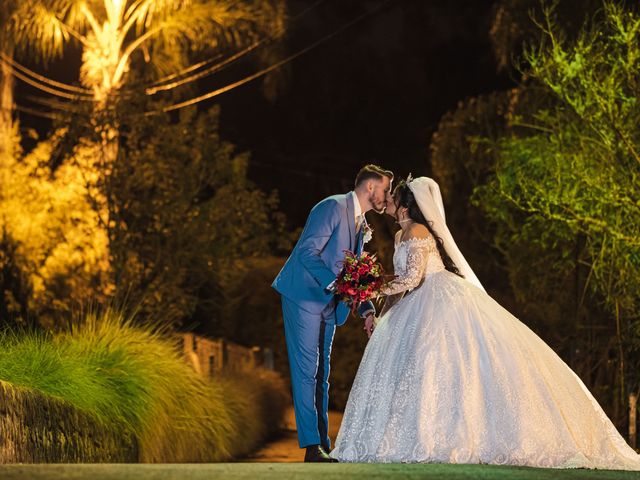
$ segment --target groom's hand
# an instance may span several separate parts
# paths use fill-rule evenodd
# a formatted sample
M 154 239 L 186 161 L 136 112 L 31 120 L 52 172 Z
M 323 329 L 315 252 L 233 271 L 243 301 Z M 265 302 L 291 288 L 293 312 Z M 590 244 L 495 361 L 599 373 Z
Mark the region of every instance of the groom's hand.
M 368 338 L 370 338 L 372 334 L 375 327 L 374 325 L 375 317 L 373 313 L 369 313 L 365 318 L 364 325 L 364 329 L 368 336 Z
M 325 288 L 325 292 L 330 293 L 334 293 L 337 291 L 336 282 L 337 284 L 337 279 L 333 281 L 326 287 Z

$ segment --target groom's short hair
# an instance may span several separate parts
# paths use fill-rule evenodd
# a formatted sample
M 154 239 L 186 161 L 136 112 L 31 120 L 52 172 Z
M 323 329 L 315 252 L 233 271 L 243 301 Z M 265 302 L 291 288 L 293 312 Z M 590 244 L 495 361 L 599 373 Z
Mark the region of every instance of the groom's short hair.
M 373 164 L 368 164 L 363 167 L 358 173 L 355 180 L 355 186 L 357 187 L 366 181 L 372 179 L 381 180 L 385 177 L 389 177 L 390 181 L 394 179 L 394 174 L 389 170 L 383 169 L 383 168 Z

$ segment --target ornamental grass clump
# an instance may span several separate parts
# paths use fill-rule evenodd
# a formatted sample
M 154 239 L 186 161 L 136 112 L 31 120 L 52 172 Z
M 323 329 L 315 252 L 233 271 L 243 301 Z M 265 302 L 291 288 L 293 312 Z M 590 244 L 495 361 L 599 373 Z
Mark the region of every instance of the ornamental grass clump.
M 31 389 L 62 400 L 95 417 L 108 428 L 123 429 L 132 433 L 137 438 L 140 462 L 195 462 L 224 460 L 246 453 L 247 449 L 255 448 L 264 437 L 263 415 L 258 414 L 269 396 L 259 392 L 273 387 L 255 382 L 255 395 L 251 396 L 242 382 L 231 378 L 209 381 L 199 376 L 184 360 L 173 339 L 162 330 L 148 326 L 135 326 L 131 318 L 112 308 L 101 314 L 90 313 L 66 332 L 51 334 L 5 332 L 0 335 L 0 379 L 22 388 Z

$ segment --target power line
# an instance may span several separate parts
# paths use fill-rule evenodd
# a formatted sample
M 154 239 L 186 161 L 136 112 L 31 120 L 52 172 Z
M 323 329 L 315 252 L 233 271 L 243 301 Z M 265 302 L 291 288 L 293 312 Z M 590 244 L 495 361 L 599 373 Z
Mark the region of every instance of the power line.
M 71 104 L 67 103 L 54 99 L 43 98 L 34 96 L 27 96 L 27 99 L 37 104 L 45 106 L 65 112 L 70 113 L 77 115 L 81 115 L 90 116 L 88 112 L 83 111 L 73 107 Z
M 49 87 L 44 84 L 35 80 L 31 79 L 14 68 L 7 62 L 0 58 L 0 61 L 4 62 L 5 66 L 7 66 L 15 77 L 32 86 L 36 88 L 52 95 L 61 97 L 73 100 L 88 101 L 92 101 L 92 99 L 88 97 L 83 97 L 76 94 L 72 94 L 59 90 Z
M 290 30 L 284 26 L 278 31 L 276 35 L 264 38 L 256 42 L 221 62 L 211 66 L 206 69 L 180 80 L 162 85 L 155 84 L 145 90 L 147 94 L 152 95 L 160 91 L 172 89 L 182 85 L 213 74 L 224 69 L 228 65 L 245 56 L 265 43 L 273 41 L 284 36 Z M 302 17 L 327 0 L 319 0 L 292 18 L 293 22 L 299 21 Z M 206 61 L 200 64 L 205 64 L 210 62 Z M 192 69 L 197 71 L 197 68 Z
M 0 52 L 0 61 L 8 65 L 14 75 L 19 79 L 32 86 L 52 95 L 73 100 L 93 100 L 91 90 L 59 82 L 37 73 L 20 64 L 3 52 Z M 169 90 L 212 74 L 221 70 L 238 59 L 246 55 L 268 41 L 272 41 L 286 33 L 286 29 L 281 29 L 276 37 L 267 37 L 238 52 L 222 62 L 186 78 L 167 84 L 170 80 L 183 76 L 221 58 L 222 54 L 189 67 L 181 71 L 170 75 L 154 83 L 145 92 L 151 95 L 164 90 Z M 312 5 L 296 15 L 292 21 L 296 21 L 327 0 L 318 0 Z M 62 90 L 78 93 L 78 95 L 73 95 Z M 83 95 L 92 98 L 82 98 Z
M 166 76 L 160 79 L 149 85 L 149 88 L 157 87 L 162 85 L 162 84 L 181 76 L 185 75 L 202 67 L 206 65 L 214 62 L 218 60 L 223 57 L 223 53 L 221 53 L 213 57 L 188 67 L 180 71 Z
M 265 75 L 285 64 L 297 58 L 330 39 L 363 19 L 376 12 L 393 0 L 384 0 L 372 9 L 360 15 L 353 20 L 345 24 L 337 30 L 290 56 L 268 67 L 238 81 L 205 94 L 163 108 L 159 111 L 150 111 L 145 113 L 145 115 L 152 115 L 163 112 L 168 112 L 189 106 L 217 96 Z
M 67 84 L 50 79 L 35 72 L 20 64 L 8 55 L 1 51 L 0 52 L 0 60 L 9 64 L 9 66 L 13 71 L 18 70 L 27 75 L 29 75 L 35 79 L 46 84 L 47 83 L 53 87 L 55 87 L 85 95 L 92 96 L 91 90 Z
M 160 110 L 144 112 L 146 116 L 172 111 L 192 105 L 217 96 L 263 76 L 289 62 L 297 58 L 341 33 L 360 21 L 376 12 L 393 0 L 384 0 L 375 7 L 367 11 L 348 22 L 335 31 L 280 61 L 234 83 L 188 100 L 165 107 Z M 35 87 L 48 93 L 73 100 L 91 100 L 47 87 L 23 75 L 12 66 L 9 62 L 18 64 L 11 59 L 7 62 L 3 53 L 0 59 L 5 62 L 17 77 Z M 46 118 L 61 118 L 53 112 L 44 112 L 22 106 L 16 107 L 19 111 Z M 79 112 L 69 109 L 62 102 L 47 102 L 43 99 L 37 99 L 36 102 L 64 111 L 79 114 Z M 320 0 L 297 16 L 298 18 L 317 6 L 325 0 Z M 60 83 L 41 76 L 40 77 L 52 84 Z M 197 69 L 199 64 L 205 64 L 209 61 L 205 61 L 188 69 Z M 83 89 L 64 84 L 59 84 L 71 88 L 77 88 L 81 91 Z M 39 75 L 21 66 L 25 70 L 36 76 Z M 238 58 L 242 52 L 235 55 L 230 59 Z M 252 46 L 248 48 L 256 48 Z
M 15 110 L 32 115 L 37 117 L 50 119 L 51 120 L 57 120 L 63 117 L 51 112 L 46 112 L 19 105 L 15 105 Z
M 246 55 L 265 42 L 265 39 L 257 42 L 244 49 L 221 62 L 210 67 L 202 71 L 177 81 L 153 87 L 148 88 L 144 91 L 149 95 L 153 95 L 161 91 L 169 90 L 194 81 L 222 70 L 228 65 L 232 63 L 236 60 Z

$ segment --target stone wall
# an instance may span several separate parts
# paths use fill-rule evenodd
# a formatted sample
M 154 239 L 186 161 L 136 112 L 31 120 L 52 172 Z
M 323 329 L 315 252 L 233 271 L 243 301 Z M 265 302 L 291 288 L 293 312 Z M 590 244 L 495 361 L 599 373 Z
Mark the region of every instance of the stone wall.
M 132 435 L 116 431 L 102 424 L 91 416 L 80 411 L 63 401 L 28 390 L 15 387 L 5 382 L 0 381 L 0 463 L 66 463 L 89 462 L 116 462 L 120 463 L 137 462 L 138 456 L 136 441 Z
M 261 367 L 273 370 L 273 354 L 270 349 L 263 349 L 259 347 L 246 347 L 221 339 L 211 339 L 191 333 L 181 334 L 182 350 L 187 362 L 191 364 L 196 371 L 204 376 L 213 377 L 224 372 L 241 372 Z

